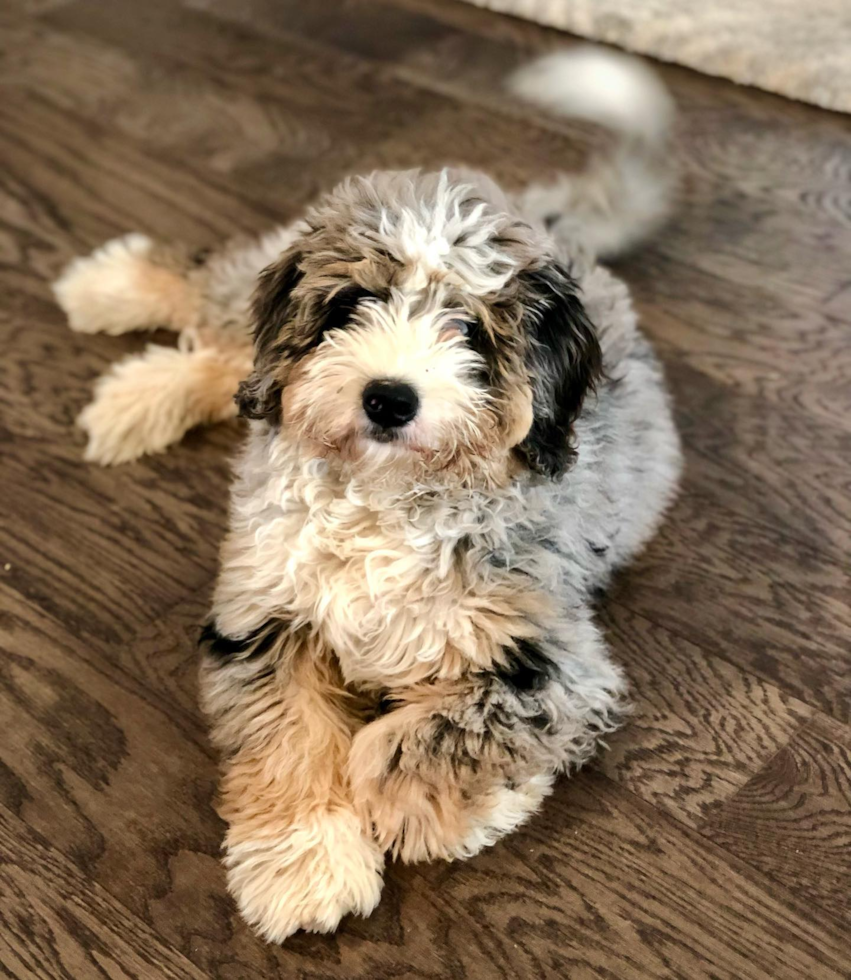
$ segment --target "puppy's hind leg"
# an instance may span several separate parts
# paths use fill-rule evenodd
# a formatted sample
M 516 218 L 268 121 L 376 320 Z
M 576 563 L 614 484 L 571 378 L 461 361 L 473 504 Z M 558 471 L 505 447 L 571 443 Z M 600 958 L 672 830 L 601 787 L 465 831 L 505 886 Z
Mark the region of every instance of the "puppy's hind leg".
M 97 382 L 94 399 L 79 416 L 78 424 L 89 435 L 85 459 L 105 465 L 127 462 L 146 454 L 159 452 L 180 439 L 191 428 L 199 424 L 221 421 L 236 415 L 234 399 L 239 382 L 249 373 L 251 366 L 250 350 L 222 350 L 210 348 L 186 351 L 150 345 L 143 354 L 131 356 L 119 362 Z
M 181 331 L 193 326 L 198 318 L 201 301 L 199 291 L 187 275 L 195 267 L 186 248 L 159 244 L 143 234 L 133 233 L 107 242 L 88 256 L 73 260 L 53 285 L 54 296 L 68 318 L 71 329 L 79 332 L 118 335 L 129 331 L 162 327 Z

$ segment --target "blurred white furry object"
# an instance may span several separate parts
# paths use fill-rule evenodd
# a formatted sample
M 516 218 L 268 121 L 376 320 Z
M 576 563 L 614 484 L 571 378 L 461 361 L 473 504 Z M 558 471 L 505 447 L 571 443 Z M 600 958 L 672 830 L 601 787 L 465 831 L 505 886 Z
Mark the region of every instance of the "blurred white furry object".
M 611 130 L 620 138 L 614 154 L 597 156 L 583 173 L 561 176 L 551 185 L 532 185 L 521 197 L 524 212 L 548 225 L 552 233 L 576 252 L 607 260 L 624 251 L 657 230 L 670 213 L 674 187 L 674 171 L 670 161 L 669 138 L 675 113 L 673 100 L 656 75 L 639 59 L 584 45 L 572 49 L 554 52 L 526 65 L 508 79 L 508 89 L 522 99 L 558 115 L 591 122 Z

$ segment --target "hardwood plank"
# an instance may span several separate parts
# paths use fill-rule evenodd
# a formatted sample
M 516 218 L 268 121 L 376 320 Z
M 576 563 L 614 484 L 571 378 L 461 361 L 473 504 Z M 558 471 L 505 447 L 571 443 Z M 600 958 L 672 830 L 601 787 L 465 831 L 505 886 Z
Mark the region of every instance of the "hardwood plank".
M 263 215 L 249 204 L 183 171 L 148 158 L 124 142 L 18 91 L 0 104 L 0 135 L 6 167 L 0 182 L 0 248 L 6 260 L 0 273 L 5 293 L 0 329 L 8 355 L 2 365 L 3 437 L 6 443 L 7 518 L 3 545 L 11 581 L 21 593 L 42 604 L 78 633 L 117 638 L 127 635 L 181 598 L 183 588 L 199 588 L 212 577 L 226 494 L 226 455 L 237 431 L 236 425 L 193 436 L 168 454 L 110 472 L 82 463 L 82 439 L 72 421 L 89 398 L 91 382 L 115 359 L 142 346 L 139 338 L 82 337 L 71 333 L 49 295 L 47 282 L 74 253 L 84 252 L 114 234 L 137 228 L 196 241 L 263 224 Z
M 139 920 L 4 807 L 0 808 L 0 971 L 19 980 L 54 980 L 59 977 L 77 980 L 99 977 L 122 980 L 200 980 L 205 976 L 190 961 L 166 945 Z
M 613 654 L 627 672 L 635 707 L 625 729 L 609 740 L 609 746 L 595 766 L 649 804 L 694 828 L 722 802 L 734 796 L 803 726 L 813 713 L 807 705 L 788 697 L 771 684 L 682 639 L 616 603 L 604 603 L 600 616 Z
M 794 409 L 848 432 L 849 396 L 844 380 L 848 369 L 848 350 L 843 341 L 848 329 L 847 312 L 830 309 L 827 295 L 810 300 L 791 300 L 775 282 L 773 269 L 763 269 L 761 281 L 750 286 L 708 273 L 689 263 L 684 236 L 671 234 L 667 248 L 673 253 L 680 246 L 679 255 L 658 255 L 662 245 L 654 242 L 638 257 L 622 262 L 617 269 L 632 286 L 637 307 L 646 331 L 663 351 L 728 387 L 768 400 L 784 409 Z M 812 247 L 800 267 L 804 276 L 818 249 Z M 834 282 L 841 282 L 841 261 L 834 270 Z M 823 235 L 846 238 L 846 234 L 824 229 Z M 759 253 L 763 246 L 758 241 L 753 247 Z M 686 213 L 675 220 L 687 223 Z
M 162 36 L 179 31 L 189 42 L 170 54 L 169 63 L 216 79 L 218 83 L 270 106 L 283 107 L 303 124 L 306 114 L 314 131 L 295 139 L 310 156 L 309 174 L 297 173 L 306 161 L 294 158 L 288 139 L 282 139 L 278 150 L 234 169 L 250 184 L 274 195 L 284 185 L 299 198 L 305 178 L 326 186 L 348 172 L 385 167 L 439 166 L 452 161 L 494 169 L 513 184 L 527 183 L 533 172 L 532 154 L 537 154 L 537 167 L 551 160 L 550 170 L 582 159 L 588 150 L 555 129 L 534 125 L 522 117 L 498 117 L 389 75 L 384 66 L 363 61 L 357 49 L 337 49 L 329 62 L 330 52 L 300 36 L 297 41 L 278 31 L 274 40 L 248 33 L 243 25 L 159 2 L 149 5 L 144 23 L 129 25 L 125 17 L 104 17 L 100 6 L 90 0 L 80 0 L 49 19 L 51 24 L 119 48 L 137 59 L 162 59 Z M 346 31 L 354 38 L 363 27 L 346 20 Z M 319 8 L 326 23 L 333 23 L 333 12 Z M 236 7 L 228 11 L 238 18 Z
M 616 582 L 610 598 L 679 636 L 767 680 L 786 693 L 845 721 L 851 716 L 851 680 L 847 640 L 851 626 L 851 580 L 847 569 L 820 551 L 806 547 L 773 526 L 760 524 L 758 517 L 731 513 L 713 496 L 711 488 L 693 489 L 681 496 L 648 549 Z
M 819 716 L 784 747 L 728 801 L 710 808 L 700 832 L 725 849 L 786 887 L 791 886 L 804 899 L 851 925 L 851 897 L 848 886 L 851 875 L 851 728 Z
M 4 257 L 4 282 L 46 297 L 45 282 L 52 279 L 72 256 L 86 253 L 110 237 L 137 229 L 164 239 L 184 240 L 192 244 L 207 245 L 238 233 L 252 234 L 290 216 L 279 205 L 254 203 L 221 179 L 209 174 L 202 181 L 190 168 L 162 161 L 93 121 L 84 120 L 54 106 L 41 96 L 7 87 L 0 103 L 0 136 L 4 165 L 0 180 L 0 248 Z
M 91 382 L 121 350 L 130 350 L 138 341 L 73 336 L 52 304 L 11 289 L 12 311 L 0 313 L 0 338 L 8 354 L 0 367 L 1 436 L 4 443 L 4 519 L 1 540 L 6 583 L 50 612 L 77 634 L 109 638 L 119 641 L 180 600 L 187 589 L 200 588 L 213 578 L 226 503 L 227 454 L 237 435 L 237 424 L 194 435 L 170 453 L 114 470 L 105 470 L 82 461 L 83 436 L 72 425 L 75 415 L 89 399 Z
M 229 24 L 164 0 L 153 0 L 130 21 L 117 5 L 105 8 L 94 0 L 80 0 L 46 18 L 46 22 L 90 44 L 93 39 L 145 76 L 155 76 L 164 101 L 172 88 L 185 85 L 204 93 L 205 104 L 197 107 L 195 126 L 216 135 L 222 146 L 208 162 L 237 174 L 256 195 L 259 187 L 252 174 L 270 160 L 275 160 L 275 180 L 262 189 L 271 197 L 304 204 L 350 172 L 375 168 L 368 158 L 370 148 L 391 134 L 414 128 L 418 115 L 428 111 L 433 97 L 409 86 L 398 85 L 388 88 L 386 77 L 355 57 L 340 52 L 333 59 L 283 39 L 272 39 L 237 24 Z M 159 95 L 151 99 L 131 89 L 126 95 L 131 112 L 114 114 L 117 127 L 155 143 L 159 137 Z M 237 114 L 251 130 L 229 135 L 222 130 L 219 102 L 227 101 L 226 114 Z M 78 106 L 89 113 L 91 100 L 81 91 Z M 168 38 L 178 35 L 184 40 L 180 45 L 169 45 Z
M 687 830 L 599 775 L 588 772 L 560 784 L 540 816 L 502 844 L 460 867 L 432 864 L 419 869 L 427 890 L 439 895 L 453 918 L 446 942 L 459 954 L 463 947 L 458 934 L 472 922 L 479 954 L 488 958 L 492 977 L 586 978 L 712 980 L 795 980 L 846 976 L 851 962 L 844 928 L 797 897 L 795 891 L 772 885 L 696 833 Z
M 209 586 L 191 594 L 169 610 L 166 616 L 153 620 L 137 633 L 132 642 L 123 648 L 116 664 L 126 676 L 149 691 L 156 700 L 175 720 L 181 719 L 196 727 L 199 723 L 197 676 L 197 643 L 201 628 L 209 614 L 212 587 L 212 581 Z
M 764 397 L 746 395 L 689 366 L 686 359 L 667 350 L 668 376 L 675 403 L 677 421 L 685 447 L 686 463 L 682 493 L 711 493 L 720 505 L 766 527 L 772 526 L 809 549 L 817 550 L 841 564 L 851 548 L 851 510 L 848 505 L 851 488 L 851 449 L 851 429 L 825 424 L 796 405 L 780 405 Z M 809 383 L 814 392 L 819 386 Z
M 408 10 L 394 3 L 366 3 L 361 0 L 323 0 L 315 4 L 304 4 L 294 0 L 283 0 L 279 3 L 271 3 L 266 0 L 248 0 L 238 5 L 230 5 L 219 0 L 184 0 L 184 7 L 213 14 L 229 21 L 267 30 L 314 44 L 320 44 L 343 49 L 366 60 L 395 63 L 410 57 L 411 53 L 429 49 L 454 33 L 453 29 L 433 16 L 430 11 L 422 14 Z
M 77 34 L 70 35 L 50 28 L 42 22 L 25 19 L 8 26 L 0 35 L 0 85 L 49 95 L 56 107 L 97 120 L 102 125 L 186 163 L 226 174 L 239 164 L 248 164 L 283 145 L 316 152 L 316 140 L 306 139 L 298 116 L 279 103 L 260 105 L 254 97 L 177 66 L 164 66 L 155 60 L 141 62 L 109 46 Z

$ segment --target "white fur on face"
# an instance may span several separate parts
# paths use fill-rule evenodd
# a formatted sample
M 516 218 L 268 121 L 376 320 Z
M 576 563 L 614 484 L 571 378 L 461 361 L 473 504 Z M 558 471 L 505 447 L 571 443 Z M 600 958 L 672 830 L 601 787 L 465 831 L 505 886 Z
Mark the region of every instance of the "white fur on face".
M 415 311 L 412 298 L 395 292 L 389 301 L 364 300 L 346 328 L 330 331 L 288 387 L 285 420 L 308 439 L 324 447 L 384 459 L 412 452 L 432 458 L 449 457 L 459 449 L 484 443 L 496 422 L 488 407 L 491 397 L 474 379 L 483 362 L 454 324 L 467 315 L 462 310 L 434 307 Z M 420 399 L 418 413 L 409 424 L 399 429 L 391 442 L 382 441 L 361 407 L 363 392 L 368 383 L 380 380 L 392 380 L 412 385 Z

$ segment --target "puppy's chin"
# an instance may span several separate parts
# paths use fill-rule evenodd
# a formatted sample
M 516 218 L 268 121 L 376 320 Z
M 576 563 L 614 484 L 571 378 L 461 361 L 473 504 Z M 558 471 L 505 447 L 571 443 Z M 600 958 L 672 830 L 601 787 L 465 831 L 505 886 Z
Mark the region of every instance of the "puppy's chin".
M 314 428 L 299 431 L 290 427 L 290 434 L 294 436 L 302 454 L 309 457 L 322 458 L 332 461 L 338 459 L 350 464 L 357 464 L 365 469 L 371 469 L 385 464 L 410 462 L 434 455 L 436 451 L 419 445 L 403 430 L 384 430 L 368 424 L 349 426 L 331 431 L 321 431 Z
M 301 452 L 310 457 L 324 459 L 332 472 L 336 472 L 344 482 L 352 481 L 379 491 L 407 492 L 413 489 L 433 488 L 442 492 L 453 488 L 480 489 L 504 485 L 513 477 L 515 468 L 510 452 L 504 447 L 472 445 L 455 439 L 451 444 L 433 445 L 425 438 L 426 433 L 413 426 L 405 429 L 385 431 L 364 425 L 320 437 L 314 431 L 309 438 L 301 437 Z
M 347 458 L 352 461 L 360 460 L 365 467 L 386 465 L 397 469 L 414 468 L 420 470 L 428 467 L 430 462 L 439 459 L 442 454 L 439 447 L 430 446 L 414 428 L 384 429 L 371 425 L 367 425 L 362 429 L 349 435 L 346 441 Z

